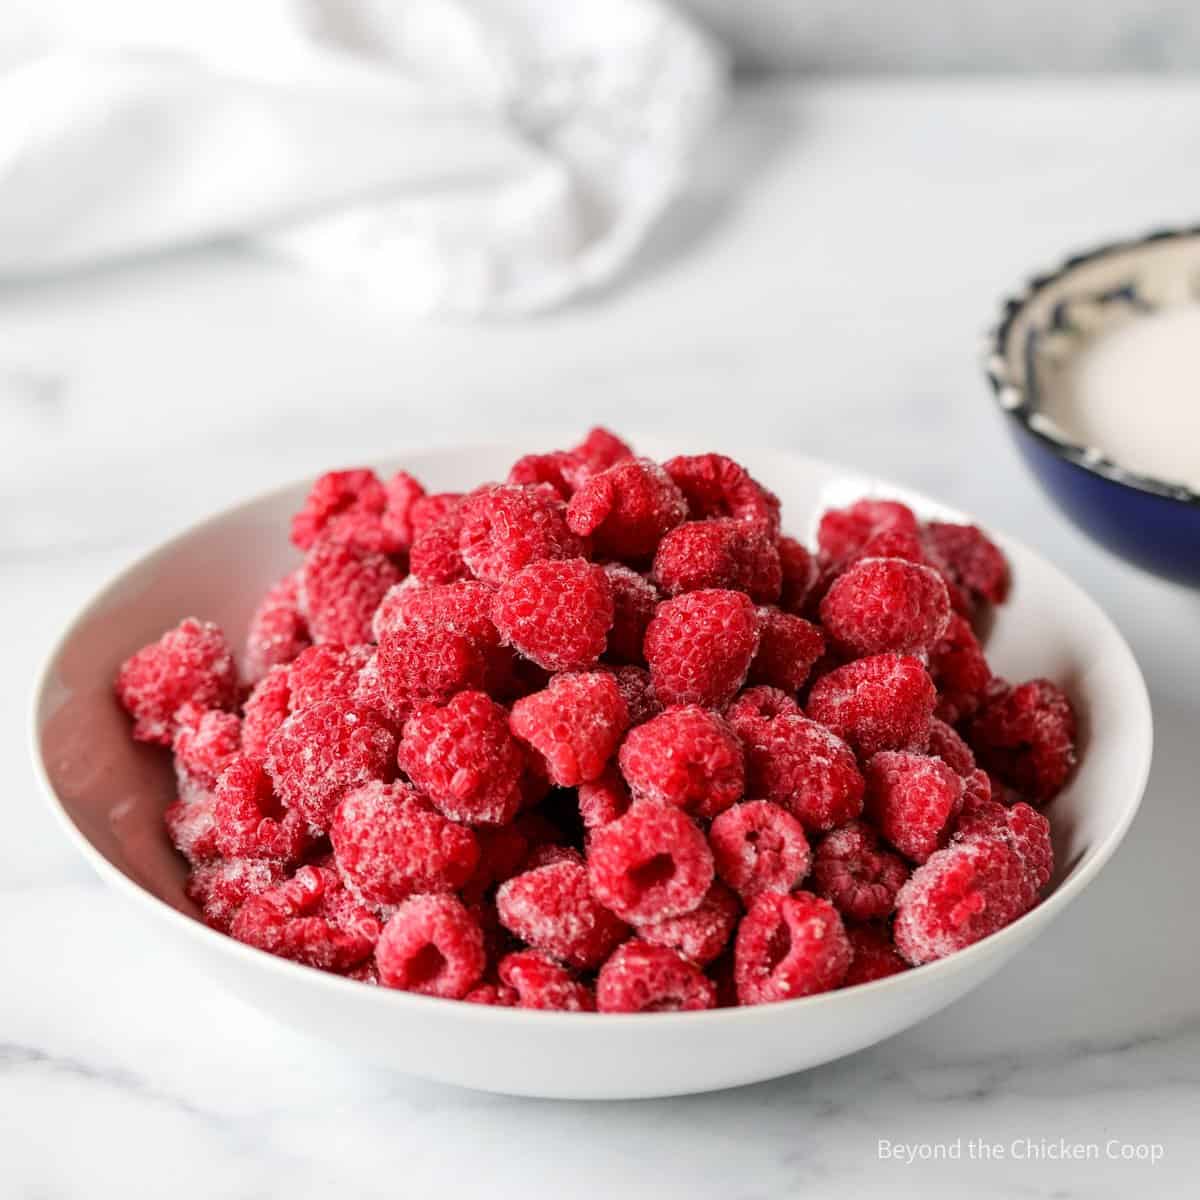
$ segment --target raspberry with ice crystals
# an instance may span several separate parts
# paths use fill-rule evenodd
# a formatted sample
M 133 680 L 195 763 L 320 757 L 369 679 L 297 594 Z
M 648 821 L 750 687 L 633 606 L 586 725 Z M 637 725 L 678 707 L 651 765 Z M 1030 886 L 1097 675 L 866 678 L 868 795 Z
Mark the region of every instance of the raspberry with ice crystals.
M 785 895 L 773 891 L 760 894 L 739 926 L 735 944 L 735 979 L 739 1003 L 746 1005 L 781 1001 L 832 990 L 843 983 L 851 964 L 853 952 L 838 911 L 827 901 L 803 891 Z
M 598 1012 L 673 1012 L 702 1010 L 716 1007 L 716 987 L 695 965 L 667 947 L 654 945 L 634 939 L 618 947 L 599 971 L 596 988 L 596 1003 Z
M 448 895 L 420 895 L 404 901 L 384 926 L 375 952 L 381 985 L 387 987 L 450 999 L 462 999 L 478 983 L 486 966 L 483 933 L 478 923 L 458 899 Z
M 810 848 L 802 826 L 791 814 L 778 805 L 765 800 L 754 800 L 735 805 L 714 819 L 708 836 L 717 874 L 749 904 L 764 891 L 787 893 L 795 889 L 808 873 L 811 861 Z
M 687 505 L 679 488 L 659 465 L 647 459 L 627 459 L 587 479 L 572 496 L 567 509 L 567 522 L 571 530 L 581 537 L 590 537 L 597 557 L 636 562 L 649 559 L 665 534 L 686 519 Z

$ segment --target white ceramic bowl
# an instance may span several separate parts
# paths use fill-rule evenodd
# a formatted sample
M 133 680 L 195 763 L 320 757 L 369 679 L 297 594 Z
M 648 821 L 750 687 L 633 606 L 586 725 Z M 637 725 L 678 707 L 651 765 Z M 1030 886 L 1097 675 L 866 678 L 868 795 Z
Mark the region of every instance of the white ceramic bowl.
M 635 1098 L 699 1092 L 781 1076 L 860 1050 L 927 1017 L 977 986 L 1048 926 L 1098 873 L 1120 842 L 1139 805 L 1151 760 L 1151 712 L 1141 674 L 1127 644 L 1093 601 L 1053 567 L 1018 542 L 1000 538 L 1014 570 L 1011 600 L 997 612 L 987 647 L 996 670 L 1015 679 L 1044 674 L 1066 687 L 1081 716 L 1081 764 L 1071 784 L 1049 807 L 1059 864 L 1047 899 L 1016 923 L 960 954 L 899 976 L 824 995 L 758 1007 L 683 1014 L 589 1015 L 535 1012 L 462 1004 L 366 986 L 272 957 L 206 928 L 183 893 L 184 866 L 164 836 L 160 813 L 174 795 L 168 756 L 130 741 L 128 721 L 111 696 L 114 671 L 125 657 L 188 614 L 218 621 L 237 642 L 260 594 L 296 561 L 286 537 L 287 521 L 308 488 L 303 482 L 230 509 L 170 541 L 126 570 L 87 605 L 52 651 L 36 690 L 33 713 L 34 758 L 52 806 L 72 840 L 100 875 L 195 960 L 198 989 L 218 981 L 281 1020 L 411 1074 L 486 1090 L 556 1098 Z M 781 496 L 789 529 L 803 531 L 823 509 L 867 493 L 897 496 L 927 515 L 963 519 L 961 514 L 900 488 L 794 455 L 765 452 L 741 455 L 749 468 Z M 496 446 L 409 454 L 401 463 L 435 488 L 452 488 L 500 476 L 523 448 Z M 665 455 L 671 448 L 646 443 L 644 452 Z

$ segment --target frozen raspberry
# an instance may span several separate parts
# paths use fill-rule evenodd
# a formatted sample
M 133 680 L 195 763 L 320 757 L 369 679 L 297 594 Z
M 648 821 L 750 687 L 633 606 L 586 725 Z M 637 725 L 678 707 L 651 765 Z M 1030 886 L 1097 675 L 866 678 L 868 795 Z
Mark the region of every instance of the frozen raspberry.
M 629 931 L 624 923 L 594 900 L 589 890 L 587 869 L 575 855 L 525 872 L 501 884 L 496 894 L 496 903 L 502 925 L 529 945 L 575 968 L 590 969 L 602 963 Z
M 854 756 L 849 747 L 827 728 L 796 713 L 785 711 L 774 717 L 755 716 L 747 702 L 730 709 L 730 723 L 743 741 L 745 749 L 748 794 L 784 806 L 808 831 L 823 832 L 857 817 L 862 811 L 864 784 Z
M 386 502 L 381 518 L 381 524 L 385 535 L 389 540 L 393 552 L 408 550 L 414 541 L 413 512 L 414 506 L 425 494 L 423 486 L 411 475 L 401 469 L 385 485 Z
M 798 691 L 807 679 L 814 665 L 825 652 L 825 640 L 819 628 L 803 618 L 767 606 L 759 609 L 761 632 L 759 646 L 750 668 L 748 679 L 751 684 L 772 686 L 791 693 Z
M 302 569 L 300 596 L 313 641 L 353 645 L 370 641 L 373 615 L 384 595 L 401 577 L 401 570 L 386 556 L 337 542 L 321 540 L 309 552 Z
M 570 787 L 598 778 L 615 751 L 628 725 L 628 713 L 614 676 L 601 672 L 555 675 L 545 690 L 515 701 L 511 711 L 510 726 L 516 736 L 531 746 L 544 760 L 548 776 L 557 786 Z
M 982 602 L 1001 603 L 1006 597 L 1009 579 L 1007 563 L 1002 553 L 988 537 L 975 526 L 929 521 L 923 532 L 929 556 L 954 584 L 966 592 L 977 605 Z
M 579 785 L 577 798 L 580 816 L 585 829 L 591 830 L 614 821 L 627 811 L 631 803 L 631 795 L 624 780 L 616 768 L 609 765 L 597 779 Z
M 181 789 L 195 788 L 206 790 L 213 788 L 219 775 L 241 750 L 241 722 L 236 714 L 215 709 L 204 709 L 190 702 L 180 708 L 175 715 L 176 731 L 172 747 L 175 758 L 175 766 Z
M 795 538 L 784 536 L 779 539 L 777 547 L 781 565 L 782 585 L 779 606 L 783 611 L 795 614 L 803 613 L 808 594 L 816 582 L 818 570 L 816 562 L 809 550 Z
M 1038 805 L 1044 804 L 1057 795 L 1065 784 L 1075 764 L 1076 719 L 1070 701 L 1060 689 L 1046 679 L 1035 679 L 1010 688 L 1000 682 L 992 689 L 968 728 L 967 738 L 981 764 L 1002 781 Z
M 282 665 L 272 668 L 252 690 L 243 707 L 242 734 L 242 747 L 245 752 L 260 757 L 265 757 L 267 742 L 272 733 L 283 724 L 290 712 L 291 691 L 288 666 Z
M 654 580 L 666 594 L 675 595 L 704 589 L 721 588 L 747 592 L 757 603 L 772 603 L 780 597 L 782 585 L 782 569 L 778 551 L 773 540 L 761 527 L 731 518 L 687 522 L 675 528 L 662 539 L 654 558 L 652 573 Z
M 917 535 L 921 530 L 913 511 L 901 502 L 875 499 L 862 499 L 845 508 L 829 510 L 822 515 L 818 529 L 818 544 L 822 564 L 841 566 L 857 556 L 871 539 L 882 533 L 895 531 Z
M 497 591 L 492 616 L 505 642 L 545 669 L 555 671 L 582 669 L 593 666 L 604 651 L 615 613 L 611 584 L 604 570 L 583 558 L 536 562 L 513 574 Z
M 605 658 L 609 662 L 639 664 L 643 662 L 643 644 L 645 633 L 661 597 L 651 582 L 628 567 L 613 563 L 603 567 L 612 592 L 614 611 L 613 624 L 608 634 Z
M 220 628 L 214 624 L 189 618 L 125 661 L 118 672 L 115 689 L 120 702 L 134 719 L 133 735 L 134 739 L 171 746 L 176 729 L 175 713 L 185 704 L 191 702 L 203 709 L 234 709 L 238 700 L 238 679 L 233 653 Z
M 749 904 L 760 894 L 767 891 L 786 893 L 796 888 L 808 873 L 812 861 L 809 845 L 802 826 L 791 814 L 778 805 L 765 800 L 753 800 L 734 806 L 713 820 L 709 835 L 709 841 L 717 874 Z
M 843 983 L 844 988 L 884 978 L 908 970 L 908 965 L 896 951 L 887 929 L 873 924 L 847 926 L 846 930 L 854 955 L 850 969 Z
M 501 485 L 471 494 L 465 498 L 459 511 L 461 526 L 459 547 L 464 561 L 476 578 L 498 585 L 531 563 L 574 558 L 583 553 L 583 543 L 567 528 L 565 508 L 561 500 L 547 488 Z
M 735 943 L 735 978 L 739 1002 L 744 1005 L 781 1001 L 828 991 L 841 985 L 850 967 L 853 952 L 838 911 L 825 900 L 804 891 L 787 895 L 767 891 L 756 899 L 739 927 Z
M 409 518 L 412 528 L 414 541 L 426 531 L 447 517 L 457 512 L 464 497 L 463 493 L 455 492 L 443 492 L 422 495 L 413 501 L 409 510 Z
M 983 837 L 997 837 L 1011 846 L 1021 859 L 1023 867 L 1023 912 L 1034 905 L 1040 892 L 1052 876 L 1054 859 L 1049 823 L 1045 817 L 1027 804 L 1020 802 L 1008 807 L 994 800 L 985 792 L 968 796 L 955 826 L 955 840 Z
M 414 894 L 449 892 L 464 887 L 478 869 L 480 848 L 472 831 L 439 815 L 407 785 L 375 782 L 349 792 L 337 806 L 330 832 L 338 872 L 367 903 L 384 906 L 396 904 Z
M 299 609 L 300 571 L 294 571 L 270 589 L 263 598 L 251 619 L 246 641 L 244 660 L 245 676 L 250 683 L 258 683 L 273 666 L 290 662 L 311 643 L 306 622 Z
M 619 751 L 619 767 L 635 798 L 675 805 L 701 818 L 710 819 L 740 799 L 744 791 L 745 773 L 741 743 L 723 718 L 694 704 L 666 709 L 661 715 L 630 731 Z
M 368 958 L 379 935 L 379 924 L 371 914 L 355 904 L 331 869 L 305 865 L 289 880 L 247 900 L 234 917 L 230 931 L 235 939 L 273 954 L 328 971 L 345 971 Z
M 420 502 L 414 506 L 412 517 L 414 539 L 409 552 L 409 568 L 413 577 L 426 584 L 446 584 L 470 577 L 470 572 L 463 559 L 460 548 L 460 540 L 462 528 L 461 497 L 456 496 L 447 502 L 444 514 L 426 523 L 420 521 Z M 424 497 L 428 502 L 436 498 Z
M 909 876 L 909 868 L 899 856 L 884 848 L 874 830 L 863 822 L 855 821 L 832 831 L 817 846 L 813 861 L 813 891 L 833 903 L 846 918 L 864 921 L 888 916 L 893 910 L 897 893 Z
M 835 580 L 820 604 L 821 622 L 839 650 L 846 655 L 861 656 L 884 653 L 917 654 L 928 652 L 945 633 L 950 619 L 949 595 L 941 578 L 935 570 L 897 558 L 871 558 L 858 561 Z
M 698 966 L 704 967 L 718 957 L 728 944 L 741 914 L 741 907 L 736 895 L 721 880 L 715 880 L 699 906 L 691 912 L 638 927 L 637 934 L 642 941 L 670 948 Z
M 508 712 L 482 692 L 459 692 L 444 706 L 424 705 L 405 724 L 398 751 L 398 765 L 446 817 L 469 824 L 502 825 L 511 821 L 521 807 L 520 779 L 525 765 L 525 754 L 510 732 Z
M 431 628 L 405 628 L 385 634 L 378 646 L 375 661 L 378 690 L 391 721 L 402 723 L 421 702 L 442 703 L 461 690 L 484 690 L 489 682 L 489 663 L 487 655 L 478 645 L 463 635 Z
M 389 779 L 395 752 L 395 735 L 374 717 L 338 702 L 325 701 L 293 713 L 268 740 L 266 765 L 275 785 L 276 793 L 287 807 L 297 809 L 316 829 L 328 830 L 335 806 L 348 791 L 375 780 Z
M 822 676 L 812 687 L 806 708 L 808 715 L 830 729 L 865 757 L 884 749 L 924 750 L 927 746 L 936 693 L 932 682 L 920 661 L 910 656 L 884 654 L 857 660 Z
M 567 509 L 567 525 L 578 536 L 591 538 L 595 553 L 600 557 L 636 562 L 649 559 L 665 534 L 685 520 L 688 511 L 682 493 L 662 468 L 648 459 L 627 459 L 587 479 L 572 496 Z
M 592 892 L 599 901 L 623 919 L 634 924 L 652 923 L 693 911 L 700 905 L 714 878 L 713 856 L 703 834 L 681 809 L 654 804 L 635 804 L 624 816 L 593 831 L 588 842 L 587 864 Z
M 301 510 L 293 516 L 291 524 L 291 540 L 299 549 L 308 550 L 321 538 L 337 542 L 353 541 L 364 549 L 387 552 L 381 518 L 387 499 L 384 487 L 373 471 L 364 468 L 328 472 L 318 478 L 309 493 Z
M 443 630 L 461 635 L 482 646 L 495 647 L 499 645 L 499 635 L 492 621 L 492 608 L 495 589 L 491 585 L 469 579 L 448 584 L 425 585 L 410 577 L 388 592 L 375 615 L 373 631 L 378 642 L 389 632 L 406 629 Z
M 450 999 L 462 999 L 477 984 L 486 966 L 483 936 L 480 926 L 457 898 L 446 895 L 420 895 L 404 901 L 385 925 L 376 948 L 376 959 L 381 984 L 387 987 Z
M 200 907 L 206 924 L 227 934 L 235 915 L 244 903 L 281 883 L 285 877 L 283 864 L 276 860 L 258 859 L 225 859 L 196 865 L 190 873 L 185 888 L 186 896 Z
M 744 682 L 759 641 L 759 616 L 751 600 L 741 592 L 712 589 L 688 593 L 661 604 L 647 630 L 644 647 L 656 696 L 664 704 L 695 704 L 720 709 L 732 699 Z
M 275 795 L 271 780 L 260 759 L 239 754 L 220 776 L 214 795 L 213 812 L 217 847 L 222 855 L 232 858 L 271 858 L 289 864 L 299 862 L 309 845 L 310 840 L 305 820 L 297 810 L 284 811 Z
M 975 759 L 970 749 L 957 732 L 943 721 L 935 717 L 931 723 L 928 753 L 941 759 L 959 775 L 965 778 L 975 770 Z
M 1023 864 L 1018 854 L 1006 841 L 995 837 L 976 837 L 954 842 L 935 853 L 913 873 L 898 895 L 894 928 L 895 946 L 903 958 L 914 966 L 939 959 L 975 943 L 1005 926 L 1023 913 L 1027 894 Z
M 598 1012 L 674 1012 L 710 1009 L 716 1007 L 716 987 L 697 967 L 667 947 L 649 944 L 643 941 L 631 940 L 617 948 L 598 973 L 596 989 L 596 1002 Z
M 461 998 L 466 1002 L 496 1007 L 515 1007 L 518 1002 L 518 995 L 515 990 L 505 985 L 485 983 L 475 987 Z
M 981 647 L 969 623 L 957 613 L 952 615 L 946 633 L 931 650 L 929 671 L 939 691 L 937 715 L 947 722 L 955 723 L 976 712 L 993 677 Z
M 189 798 L 178 800 L 167 807 L 163 814 L 164 824 L 171 843 L 193 866 L 218 858 L 220 853 L 217 847 L 214 814 L 214 797 L 211 793 L 198 791 Z
M 790 695 L 775 687 L 761 685 L 749 687 L 741 692 L 726 711 L 726 718 L 739 735 L 745 737 L 745 730 L 752 728 L 756 722 L 773 719 L 780 716 L 803 716 L 802 710 L 798 702 Z
M 654 692 L 649 671 L 636 666 L 620 666 L 612 672 L 628 710 L 630 727 L 636 726 L 644 723 L 663 711 L 663 707 Z
M 553 451 L 548 453 L 526 455 L 517 460 L 510 469 L 506 479 L 507 484 L 525 486 L 538 485 L 549 486 L 564 500 L 568 500 L 574 491 L 566 476 L 573 466 L 566 451 Z
M 922 863 L 948 840 L 963 799 L 963 780 L 941 759 L 907 752 L 883 751 L 870 758 L 863 769 L 867 784 L 867 811 L 884 837 L 897 849 L 914 862 Z
M 595 1010 L 595 1001 L 590 989 L 578 981 L 562 966 L 537 951 L 520 951 L 508 955 L 498 963 L 497 971 L 502 985 L 516 992 L 518 1007 L 530 1009 L 590 1012 Z
M 720 454 L 711 453 L 697 456 L 679 456 L 664 463 L 664 468 L 684 494 L 692 519 L 731 517 L 762 528 L 772 538 L 778 537 L 780 522 L 780 503 L 777 497 L 760 484 L 739 464 Z
M 627 459 L 634 457 L 634 452 L 624 441 L 602 427 L 593 427 L 582 442 L 564 453 L 563 474 L 572 490 L 576 490 L 592 477 Z
M 365 645 L 346 647 L 333 643 L 326 643 L 306 649 L 289 667 L 288 680 L 290 695 L 289 702 L 291 710 L 295 711 L 321 701 L 337 701 L 347 704 L 353 701 L 360 673 L 371 657 L 371 648 Z

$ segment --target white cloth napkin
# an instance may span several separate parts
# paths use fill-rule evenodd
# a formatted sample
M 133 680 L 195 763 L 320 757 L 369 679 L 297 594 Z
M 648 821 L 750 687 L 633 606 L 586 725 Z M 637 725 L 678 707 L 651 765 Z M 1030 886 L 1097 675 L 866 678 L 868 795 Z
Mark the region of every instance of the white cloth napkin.
M 245 235 L 316 269 L 335 274 L 412 312 L 507 315 L 548 307 L 610 279 L 624 266 L 686 178 L 688 160 L 719 109 L 725 86 L 725 60 L 701 33 L 659 0 L 5 0 L 0 5 L 0 280 L 50 275 L 214 238 Z

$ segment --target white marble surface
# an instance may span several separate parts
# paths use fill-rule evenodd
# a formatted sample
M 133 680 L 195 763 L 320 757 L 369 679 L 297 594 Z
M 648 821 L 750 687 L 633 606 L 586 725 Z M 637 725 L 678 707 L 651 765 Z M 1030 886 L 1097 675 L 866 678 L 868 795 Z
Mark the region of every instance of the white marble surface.
M 705 163 L 699 194 L 670 221 L 637 276 L 621 289 L 553 317 L 522 325 L 440 326 L 406 324 L 331 286 L 227 247 L 0 295 L 0 754 L 6 769 L 0 863 L 0 1195 L 24 1198 L 350 1196 L 794 1197 L 1190 1195 L 1200 1163 L 1200 967 L 1194 913 L 1200 597 L 1139 576 L 1083 541 L 1029 484 L 981 385 L 975 346 L 999 293 L 1068 248 L 1166 222 L 1195 220 L 1200 200 L 1200 84 L 804 85 L 780 83 L 745 93 Z M 1122 849 L 1087 895 L 1038 943 L 982 989 L 930 1021 L 874 1049 L 802 1076 L 709 1097 L 631 1104 L 550 1104 L 470 1094 L 405 1079 L 294 1036 L 191 973 L 89 874 L 48 818 L 26 763 L 24 712 L 34 665 L 60 624 L 117 565 L 216 505 L 274 481 L 411 443 L 482 435 L 601 421 L 627 428 L 700 430 L 850 460 L 928 489 L 1041 547 L 1090 588 L 1130 638 L 1148 676 L 1157 718 L 1157 758 L 1144 808 Z M 964 1139 L 963 1159 L 904 1165 L 878 1158 L 878 1139 L 930 1144 Z M 1014 1141 L 1097 1143 L 1099 1161 L 1016 1160 Z M 1108 1140 L 1163 1146 L 1155 1166 L 1105 1160 Z M 985 1164 L 965 1157 L 969 1137 L 1003 1145 L 1006 1159 Z

